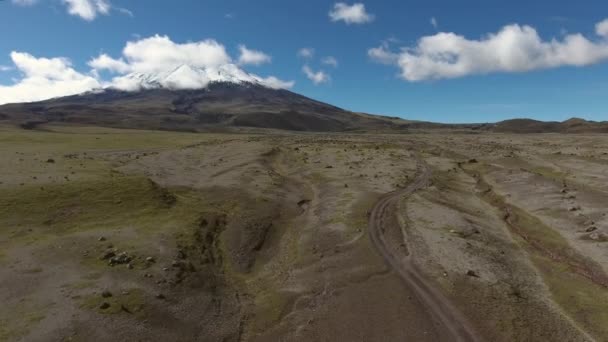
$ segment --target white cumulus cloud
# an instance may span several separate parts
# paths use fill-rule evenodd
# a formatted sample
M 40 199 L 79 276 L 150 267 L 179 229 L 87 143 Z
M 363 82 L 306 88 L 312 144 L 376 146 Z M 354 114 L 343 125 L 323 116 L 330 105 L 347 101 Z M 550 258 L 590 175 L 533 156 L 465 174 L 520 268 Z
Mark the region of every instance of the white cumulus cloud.
M 108 0 L 61 0 L 66 4 L 68 9 L 68 13 L 72 15 L 78 16 L 85 20 L 90 21 L 94 20 L 99 14 L 108 14 L 111 8 L 111 6 Z
M 469 75 L 499 72 L 520 72 L 564 66 L 584 66 L 600 62 L 608 59 L 608 19 L 597 24 L 596 31 L 599 38 L 588 38 L 580 34 L 569 34 L 559 39 L 543 40 L 533 27 L 514 24 L 505 26 L 497 32 L 489 34 L 476 41 L 454 33 L 441 32 L 431 36 L 422 37 L 414 47 L 406 47 L 397 52 L 390 51 L 386 45 L 368 50 L 368 55 L 378 62 L 393 64 L 399 67 L 403 78 L 409 81 L 417 81 L 463 77 Z
M 596 24 L 596 31 L 597 35 L 607 38 L 608 38 L 608 19 L 606 19 Z
M 151 37 L 128 42 L 123 50 L 123 58 L 115 59 L 103 54 L 89 62 L 90 66 L 98 70 L 107 70 L 118 73 L 138 72 L 143 73 L 160 72 L 170 70 L 185 64 L 195 67 L 216 67 L 223 64 L 231 63 L 231 58 L 223 45 L 212 39 L 181 44 L 173 42 L 169 37 L 165 36 L 156 35 Z
M 310 80 L 316 85 L 329 82 L 331 79 L 329 75 L 323 71 L 322 70 L 318 71 L 313 71 L 308 65 L 304 65 L 302 69 L 302 70 L 308 79 Z
M 334 22 L 343 21 L 347 24 L 362 24 L 371 22 L 374 20 L 375 16 L 372 14 L 367 13 L 364 3 L 355 3 L 349 6 L 347 3 L 339 2 L 334 5 L 333 9 L 329 13 L 330 20 Z
M 21 78 L 11 85 L 0 85 L 0 104 L 20 102 L 32 102 L 62 96 L 72 95 L 88 91 L 89 90 L 100 87 L 99 81 L 95 78 L 91 76 L 77 72 L 73 69 L 69 60 L 64 58 L 37 58 L 29 54 L 21 52 L 11 52 L 11 58 L 16 67 L 22 74 Z
M 240 54 L 238 62 L 241 65 L 260 65 L 266 63 L 270 63 L 272 59 L 270 56 L 261 51 L 253 50 L 249 49 L 244 45 L 239 45 L 239 50 Z
M 96 70 L 108 70 L 115 73 L 125 73 L 130 71 L 130 67 L 124 60 L 120 59 L 114 59 L 106 54 L 101 54 L 101 55 L 89 61 L 88 64 L 91 67 Z

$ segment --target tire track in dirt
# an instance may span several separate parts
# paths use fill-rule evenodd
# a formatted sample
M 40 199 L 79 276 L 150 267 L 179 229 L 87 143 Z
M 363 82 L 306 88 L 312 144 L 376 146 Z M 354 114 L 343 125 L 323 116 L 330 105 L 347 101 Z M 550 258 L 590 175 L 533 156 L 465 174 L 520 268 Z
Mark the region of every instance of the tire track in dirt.
M 448 337 L 450 341 L 480 341 L 474 330 L 459 311 L 454 307 L 444 295 L 425 279 L 413 262 L 411 249 L 407 249 L 405 258 L 389 248 L 385 240 L 384 234 L 392 225 L 399 224 L 397 217 L 397 206 L 402 197 L 409 196 L 427 185 L 431 175 L 430 169 L 423 161 L 419 159 L 421 170 L 415 180 L 405 188 L 394 191 L 382 196 L 371 211 L 368 226 L 369 234 L 372 242 L 385 261 L 400 277 L 405 285 L 412 291 L 428 312 L 436 321 L 443 331 L 443 335 Z

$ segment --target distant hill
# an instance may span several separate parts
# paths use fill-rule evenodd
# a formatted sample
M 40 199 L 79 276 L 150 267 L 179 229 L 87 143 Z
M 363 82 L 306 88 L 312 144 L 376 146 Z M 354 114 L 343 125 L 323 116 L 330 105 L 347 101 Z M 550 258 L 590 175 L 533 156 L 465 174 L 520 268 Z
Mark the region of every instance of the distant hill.
M 529 119 L 515 119 L 502 121 L 488 127 L 488 129 L 494 132 L 513 133 L 608 133 L 608 121 L 598 122 L 585 120 L 578 118 L 572 118 L 562 122 L 546 122 Z

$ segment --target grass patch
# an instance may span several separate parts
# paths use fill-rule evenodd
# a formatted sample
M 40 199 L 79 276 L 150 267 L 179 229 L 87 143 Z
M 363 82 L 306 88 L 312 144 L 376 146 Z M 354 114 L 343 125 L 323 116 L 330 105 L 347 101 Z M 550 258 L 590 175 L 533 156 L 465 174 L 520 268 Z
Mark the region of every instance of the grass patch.
M 118 129 L 95 127 L 75 127 L 45 126 L 46 131 L 14 129 L 0 130 L 0 146 L 27 151 L 46 152 L 50 151 L 57 152 L 107 150 L 163 148 L 170 148 L 192 144 L 211 137 L 210 135 L 204 135 L 188 133 L 136 130 Z
M 46 318 L 46 314 L 44 309 L 38 309 L 30 307 L 23 303 L 22 303 L 7 311 L 11 313 L 12 316 L 7 318 L 0 318 L 0 341 L 14 341 L 19 340 L 26 336 L 30 332 L 33 327 Z
M 603 277 L 595 278 L 588 274 L 603 274 L 601 267 L 588 260 L 570 247 L 566 239 L 556 231 L 547 226 L 539 219 L 521 209 L 507 203 L 504 198 L 495 193 L 483 179 L 478 177 L 478 186 L 484 193 L 483 198 L 494 207 L 502 209 L 508 208 L 509 212 L 507 223 L 516 240 L 528 253 L 532 261 L 539 271 L 554 300 L 564 311 L 587 331 L 600 340 L 608 334 L 608 291 L 597 281 L 603 281 Z
M 125 292 L 120 293 L 108 298 L 104 298 L 99 294 L 92 294 L 82 297 L 80 304 L 81 308 L 94 311 L 101 314 L 108 315 L 113 315 L 122 313 L 142 315 L 145 308 L 145 293 L 140 289 L 130 289 Z M 109 307 L 102 309 L 103 302 L 109 304 Z
M 588 332 L 599 340 L 603 340 L 604 337 L 608 336 L 608 291 L 603 287 L 593 283 L 581 276 L 570 271 L 568 266 L 538 255 L 532 255 L 532 260 L 542 273 L 544 281 L 549 287 L 554 300 L 562 307 L 565 312 L 583 327 Z
M 115 175 L 91 181 L 73 182 L 60 185 L 54 185 L 43 187 L 22 187 L 18 189 L 6 189 L 0 199 L 0 221 L 5 228 L 12 229 L 12 238 L 17 238 L 21 235 L 27 235 L 30 229 L 36 229 L 35 233 L 46 233 L 54 235 L 97 228 L 111 229 L 126 225 L 150 226 L 154 224 L 157 217 L 167 212 L 176 201 L 168 192 L 143 177 Z

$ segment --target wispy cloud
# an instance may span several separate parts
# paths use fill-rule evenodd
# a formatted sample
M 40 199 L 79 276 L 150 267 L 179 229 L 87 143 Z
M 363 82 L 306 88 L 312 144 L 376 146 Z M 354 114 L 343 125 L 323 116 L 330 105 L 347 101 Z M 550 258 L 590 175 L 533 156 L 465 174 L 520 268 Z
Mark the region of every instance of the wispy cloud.
M 61 0 L 61 3 L 65 5 L 69 14 L 75 16 L 77 16 L 86 21 L 92 21 L 100 15 L 108 15 L 112 9 L 122 14 L 132 17 L 134 17 L 133 12 L 126 8 L 112 6 L 109 0 Z M 40 2 L 37 0 L 10 0 L 13 4 L 21 6 L 32 6 Z
M 430 22 L 433 27 L 433 28 L 438 29 L 438 22 L 436 18 L 434 17 L 433 16 L 430 20 Z
M 39 0 L 12 0 L 12 3 L 17 5 L 24 6 L 31 6 L 35 4 Z
M 130 17 L 134 17 L 134 13 L 130 10 L 126 8 L 118 7 L 114 7 L 115 10 L 122 14 L 126 15 Z
M 300 57 L 306 59 L 311 59 L 314 57 L 315 53 L 315 49 L 313 48 L 301 48 L 297 53 L 298 57 Z
M 337 59 L 335 57 L 331 56 L 325 56 L 321 61 L 321 63 L 326 65 L 334 67 L 338 67 L 339 64 Z
M 304 65 L 302 69 L 307 78 L 313 82 L 316 85 L 329 82 L 331 80 L 330 76 L 323 71 L 321 70 L 317 71 L 313 71 L 308 65 Z

